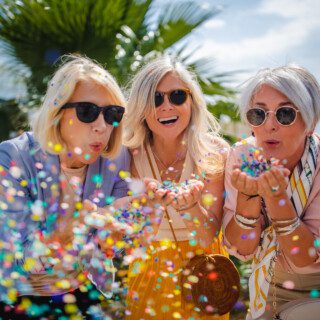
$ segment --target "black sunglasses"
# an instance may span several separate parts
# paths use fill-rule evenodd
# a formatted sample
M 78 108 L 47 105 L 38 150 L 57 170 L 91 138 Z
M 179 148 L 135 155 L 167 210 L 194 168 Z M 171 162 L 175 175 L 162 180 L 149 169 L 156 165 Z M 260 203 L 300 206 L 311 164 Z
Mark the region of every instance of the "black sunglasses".
M 164 96 L 167 95 L 170 102 L 171 103 L 178 106 L 183 104 L 187 99 L 187 96 L 192 93 L 187 89 L 176 89 L 171 91 L 165 92 L 156 91 L 154 99 L 155 99 L 155 105 L 156 107 L 160 107 L 163 104 L 164 100 Z
M 93 103 L 89 102 L 75 102 L 73 103 L 67 103 L 63 105 L 61 109 L 75 108 L 77 117 L 81 122 L 88 123 L 94 122 L 99 116 L 102 111 L 104 119 L 107 124 L 113 125 L 117 126 L 121 121 L 126 108 L 116 105 L 111 105 L 100 107 Z
M 292 125 L 295 121 L 297 117 L 297 113 L 300 112 L 300 111 L 291 106 L 282 106 L 273 111 L 267 111 L 259 107 L 255 107 L 250 109 L 246 112 L 246 118 L 250 125 L 257 127 L 263 125 L 265 122 L 269 113 L 275 113 L 276 118 L 277 122 L 281 125 L 286 126 Z

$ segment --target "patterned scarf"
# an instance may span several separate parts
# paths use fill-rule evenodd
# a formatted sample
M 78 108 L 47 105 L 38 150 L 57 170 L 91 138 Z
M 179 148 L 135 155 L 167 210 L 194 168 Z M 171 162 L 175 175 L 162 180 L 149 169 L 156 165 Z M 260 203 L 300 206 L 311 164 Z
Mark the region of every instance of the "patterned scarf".
M 253 320 L 264 314 L 269 288 L 268 275 L 273 272 L 274 268 L 276 255 L 278 248 L 278 244 L 275 231 L 271 225 L 264 230 L 261 235 L 262 242 L 259 247 L 253 259 L 252 268 L 252 273 L 249 279 L 250 303 L 250 309 Z M 301 218 L 309 196 L 315 174 L 317 159 L 320 144 L 319 137 L 314 134 L 308 138 L 304 152 L 302 157 L 294 169 L 292 174 L 286 191 L 296 211 L 297 215 Z

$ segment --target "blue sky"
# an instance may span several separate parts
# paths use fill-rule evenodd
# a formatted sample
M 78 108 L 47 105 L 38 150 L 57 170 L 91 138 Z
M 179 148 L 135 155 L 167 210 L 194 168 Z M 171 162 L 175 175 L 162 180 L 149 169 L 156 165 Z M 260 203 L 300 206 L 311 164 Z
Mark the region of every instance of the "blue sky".
M 245 70 L 246 71 L 236 76 L 233 85 L 237 85 L 263 67 L 273 67 L 293 62 L 308 68 L 320 81 L 320 0 L 209 0 L 205 3 L 221 6 L 223 10 L 217 16 L 190 35 L 191 41 L 198 43 L 202 38 L 202 48 L 196 55 L 203 56 L 212 56 L 219 71 Z
M 320 80 L 320 0 L 200 0 L 203 6 L 213 5 L 221 7 L 222 12 L 190 34 L 188 41 L 191 48 L 199 46 L 199 38 L 201 47 L 195 54 L 199 57 L 211 57 L 215 62 L 216 70 L 220 72 L 240 70 L 244 71 L 232 77 L 232 86 L 237 87 L 246 79 L 255 73 L 259 68 L 279 66 L 291 62 L 297 63 L 307 68 Z M 0 97 L 7 97 L 12 96 L 13 91 L 23 92 L 22 88 L 13 84 L 7 79 L 1 81 L 0 90 Z M 165 0 L 159 0 L 160 3 Z

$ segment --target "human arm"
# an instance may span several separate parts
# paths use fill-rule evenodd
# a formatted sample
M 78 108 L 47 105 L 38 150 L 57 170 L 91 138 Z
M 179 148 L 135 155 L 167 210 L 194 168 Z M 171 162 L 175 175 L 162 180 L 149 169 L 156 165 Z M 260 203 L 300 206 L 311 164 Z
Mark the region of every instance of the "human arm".
M 315 245 L 316 237 L 307 224 L 299 218 L 293 205 L 286 192 L 288 181 L 283 173 L 283 171 L 277 168 L 272 168 L 271 170 L 262 174 L 259 180 L 259 193 L 263 196 L 267 209 L 268 215 L 275 227 L 280 250 L 295 266 L 300 268 L 307 267 L 315 263 L 318 258 L 318 254 L 309 254 L 315 251 Z M 278 232 L 277 226 L 283 228 L 287 227 L 289 231 L 292 230 L 292 232 Z M 276 186 L 278 190 L 273 190 L 274 186 Z M 293 222 L 297 219 L 297 223 Z
M 230 253 L 242 260 L 246 260 L 251 259 L 259 244 L 262 229 L 261 208 L 261 199 L 259 196 L 255 196 L 258 191 L 256 180 L 247 176 L 245 173 L 241 173 L 238 168 L 239 159 L 238 159 L 240 151 L 235 148 L 230 151 L 227 161 L 225 175 L 225 182 L 226 196 L 224 208 L 223 223 L 223 240 Z M 240 215 L 249 219 L 260 219 L 249 229 L 245 229 L 237 224 L 234 217 L 235 213 Z

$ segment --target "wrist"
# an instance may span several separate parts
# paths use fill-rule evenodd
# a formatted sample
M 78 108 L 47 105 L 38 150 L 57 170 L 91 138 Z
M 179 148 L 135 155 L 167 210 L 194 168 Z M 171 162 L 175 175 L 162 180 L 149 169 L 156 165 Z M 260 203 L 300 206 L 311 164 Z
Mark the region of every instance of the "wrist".
M 255 218 L 243 216 L 242 214 L 235 212 L 234 215 L 234 219 L 238 226 L 239 226 L 243 229 L 249 229 L 247 230 L 253 229 L 257 226 L 258 226 L 261 215 L 258 216 L 260 217 Z
M 178 211 L 178 212 L 190 210 L 194 209 L 198 204 L 198 202 L 196 202 L 192 204 L 189 206 L 182 206 L 176 210 Z

